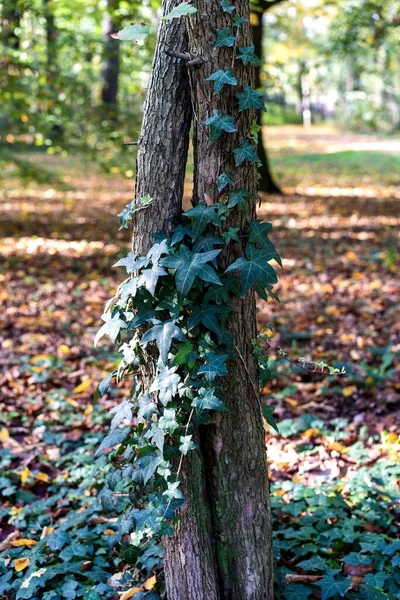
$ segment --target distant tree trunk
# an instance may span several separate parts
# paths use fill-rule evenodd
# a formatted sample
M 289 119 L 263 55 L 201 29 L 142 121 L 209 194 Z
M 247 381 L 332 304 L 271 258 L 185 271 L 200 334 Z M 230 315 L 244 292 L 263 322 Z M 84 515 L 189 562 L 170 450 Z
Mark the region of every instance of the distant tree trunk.
M 220 380 L 222 398 L 228 409 L 227 413 L 215 413 L 215 423 L 198 428 L 205 480 L 203 495 L 199 495 L 200 463 L 186 461 L 183 474 L 187 506 L 180 511 L 181 518 L 175 534 L 165 542 L 166 554 L 165 564 L 168 600 L 273 600 L 273 566 L 271 552 L 271 530 L 266 461 L 260 400 L 257 384 L 257 371 L 251 341 L 256 335 L 255 302 L 254 293 L 249 292 L 244 299 L 233 299 L 233 313 L 230 327 L 238 357 L 229 362 L 228 374 Z M 244 111 L 237 123 L 238 132 L 224 137 L 210 146 L 208 133 L 200 123 L 216 109 L 225 114 L 235 114 L 234 95 L 228 85 L 215 97 L 211 84 L 206 83 L 205 79 L 219 68 L 229 68 L 232 61 L 232 48 L 215 49 L 215 30 L 226 28 L 230 21 L 216 0 L 197 0 L 198 13 L 188 20 L 189 51 L 202 57 L 204 63 L 191 71 L 191 88 L 194 113 L 194 179 L 193 204 L 218 199 L 217 177 L 223 171 L 233 172 L 254 198 L 257 190 L 257 172 L 254 164 L 235 166 L 233 151 L 247 135 L 249 127 L 255 116 L 254 111 Z M 241 211 L 232 211 L 225 228 L 233 226 L 241 227 L 256 214 L 254 201 L 246 218 Z M 235 65 L 235 75 L 242 85 L 254 85 L 254 70 L 246 66 Z M 236 243 L 223 253 L 222 268 L 236 259 L 243 251 Z M 252 42 L 250 25 L 244 25 L 240 32 L 240 46 L 249 46 Z M 249 17 L 249 0 L 236 0 L 236 14 Z
M 260 175 L 261 175 L 260 186 L 261 191 L 271 194 L 282 194 L 281 190 L 274 180 L 271 172 L 266 148 L 264 144 L 263 136 L 261 130 L 258 140 L 258 154 L 262 164 L 259 171 Z M 263 12 L 255 12 L 252 26 L 253 40 L 256 55 L 262 59 L 263 55 L 263 40 L 264 30 L 262 20 Z M 256 82 L 255 84 L 257 88 L 261 88 L 261 66 L 257 66 L 255 76 Z M 262 119 L 262 111 L 258 111 L 258 121 L 261 125 Z
M 13 49 L 18 50 L 20 46 L 20 39 L 16 32 L 20 25 L 21 13 L 17 0 L 4 0 L 1 18 L 1 32 L 0 37 L 5 46 Z
M 118 31 L 120 24 L 120 19 L 115 15 L 119 4 L 119 0 L 108 0 L 107 5 L 107 12 L 104 19 L 104 34 L 105 38 L 104 53 L 104 58 L 102 74 L 103 83 L 102 87 L 101 96 L 103 104 L 108 111 L 109 116 L 115 118 L 117 114 L 118 94 L 120 66 L 120 45 L 117 41 L 110 37 L 111 33 Z
M 54 14 L 54 0 L 44 0 L 44 14 L 46 22 L 46 46 L 47 66 L 47 70 L 49 78 L 51 83 L 52 72 L 53 72 L 57 62 L 57 52 L 56 45 L 57 33 Z

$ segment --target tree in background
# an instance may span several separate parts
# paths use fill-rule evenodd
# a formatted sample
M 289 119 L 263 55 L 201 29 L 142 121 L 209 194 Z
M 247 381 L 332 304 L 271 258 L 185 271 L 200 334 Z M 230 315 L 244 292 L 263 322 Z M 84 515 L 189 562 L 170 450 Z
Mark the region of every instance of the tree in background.
M 101 93 L 102 101 L 106 108 L 109 116 L 116 116 L 117 112 L 118 93 L 120 66 L 120 45 L 111 37 L 111 33 L 117 32 L 121 25 L 121 19 L 118 15 L 119 0 L 107 0 L 107 11 L 104 17 L 104 33 L 105 39 L 102 75 L 103 81 Z
M 261 60 L 260 64 L 256 65 L 256 88 L 261 89 L 262 87 L 261 75 L 264 53 L 263 41 L 264 37 L 264 32 L 263 15 L 274 6 L 281 3 L 284 0 L 250 0 L 250 8 L 252 15 L 251 24 L 252 22 L 253 40 L 256 54 Z M 264 142 L 262 131 L 258 140 L 258 154 L 262 164 L 259 171 L 261 177 L 260 182 L 260 189 L 266 193 L 277 194 L 282 194 L 281 190 L 274 180 L 271 171 L 268 159 L 267 151 Z M 258 121 L 261 125 L 262 119 L 262 111 L 259 111 Z

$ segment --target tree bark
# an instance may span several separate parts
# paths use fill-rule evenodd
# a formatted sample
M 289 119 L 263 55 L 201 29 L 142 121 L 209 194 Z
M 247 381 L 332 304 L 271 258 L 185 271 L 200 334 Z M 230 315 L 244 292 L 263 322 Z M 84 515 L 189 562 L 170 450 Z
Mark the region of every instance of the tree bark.
M 44 14 L 46 22 L 46 40 L 47 70 L 48 77 L 51 78 L 52 72 L 56 64 L 57 57 L 56 42 L 57 36 L 57 32 L 54 15 L 54 7 L 53 0 L 44 0 Z M 51 79 L 50 80 L 49 84 L 52 85 Z
M 119 84 L 120 60 L 120 45 L 117 41 L 110 37 L 110 34 L 118 31 L 120 24 L 120 20 L 116 18 L 116 9 L 118 8 L 119 0 L 108 0 L 107 5 L 107 12 L 105 16 L 103 25 L 105 41 L 104 50 L 104 58 L 102 74 L 103 84 L 101 94 L 102 102 L 109 112 L 109 116 L 116 117 L 117 113 L 118 92 Z
M 191 583 L 194 571 L 186 541 L 191 535 L 192 519 L 182 519 L 174 536 L 168 543 L 173 552 L 167 552 L 166 560 L 168 600 L 207 600 L 212 597 L 221 600 L 271 600 L 273 596 L 273 572 L 268 482 L 260 399 L 257 384 L 257 366 L 253 355 L 251 342 L 256 336 L 255 299 L 251 291 L 244 299 L 233 298 L 233 314 L 230 321 L 238 359 L 230 361 L 227 376 L 219 380 L 228 413 L 215 413 L 215 424 L 200 427 L 200 443 L 204 462 L 206 499 L 211 513 L 212 539 L 214 548 L 217 592 L 212 596 L 199 589 L 193 589 Z M 257 171 L 253 163 L 235 167 L 233 151 L 247 136 L 249 126 L 255 117 L 254 111 L 243 111 L 237 121 L 237 134 L 224 135 L 213 145 L 209 145 L 209 135 L 201 122 L 212 114 L 214 107 L 225 114 L 237 114 L 235 97 L 236 89 L 227 85 L 219 95 L 214 95 L 212 85 L 205 79 L 219 68 L 231 68 L 235 49 L 229 48 L 215 49 L 215 30 L 229 27 L 230 19 L 215 0 L 197 0 L 196 7 L 199 12 L 187 21 L 190 52 L 200 55 L 204 63 L 191 71 L 191 86 L 194 111 L 194 180 L 193 203 L 204 202 L 205 197 L 218 200 L 217 179 L 221 172 L 230 171 L 253 196 L 248 219 L 242 211 L 234 210 L 225 227 L 243 226 L 247 220 L 255 217 L 255 197 L 257 193 Z M 254 73 L 251 68 L 242 66 L 235 61 L 235 74 L 241 85 L 254 85 Z M 244 253 L 240 244 L 230 244 L 220 263 L 223 268 Z M 239 46 L 251 45 L 251 30 L 249 25 L 244 25 L 239 34 Z M 248 0 L 236 0 L 236 14 L 249 17 Z M 173 565 L 168 564 L 170 559 L 175 560 Z
M 271 171 L 267 151 L 263 140 L 262 129 L 258 139 L 258 145 L 257 150 L 261 163 L 259 171 L 261 177 L 260 182 L 260 187 L 261 191 L 271 194 L 282 194 L 282 191 L 274 180 Z M 263 12 L 254 12 L 254 20 L 252 25 L 253 41 L 255 48 L 255 54 L 262 59 L 263 55 L 263 40 L 264 30 L 262 20 Z M 261 65 L 255 67 L 255 88 L 261 88 Z M 262 111 L 258 111 L 257 119 L 260 126 L 262 122 Z M 266 6 L 269 8 L 271 4 L 269 2 Z M 263 5 L 264 11 L 267 9 Z
M 168 46 L 179 52 L 185 51 L 183 23 L 178 19 L 160 26 L 152 73 L 144 108 L 144 115 L 139 144 L 137 164 L 136 197 L 140 198 L 149 193 L 153 200 L 149 207 L 139 212 L 134 225 L 133 249 L 140 254 L 146 253 L 153 242 L 152 233 L 163 230 L 168 231 L 171 225 L 170 220 L 181 213 L 192 111 L 186 63 L 166 55 L 164 48 Z M 211 534 L 211 518 L 205 490 L 205 477 L 203 459 L 199 450 L 191 452 L 186 458 L 180 475 L 181 485 L 186 501 L 180 512 L 180 521 L 178 525 L 179 545 L 175 544 L 173 539 L 167 537 L 164 541 L 165 553 L 165 572 L 170 598 L 218 600 L 214 552 Z M 167 15 L 181 0 L 164 0 L 163 11 Z M 145 381 L 153 381 L 151 358 L 143 375 Z
M 18 50 L 20 46 L 20 39 L 15 30 L 20 26 L 21 12 L 17 4 L 16 0 L 4 0 L 1 18 L 1 39 L 5 46 L 13 49 Z

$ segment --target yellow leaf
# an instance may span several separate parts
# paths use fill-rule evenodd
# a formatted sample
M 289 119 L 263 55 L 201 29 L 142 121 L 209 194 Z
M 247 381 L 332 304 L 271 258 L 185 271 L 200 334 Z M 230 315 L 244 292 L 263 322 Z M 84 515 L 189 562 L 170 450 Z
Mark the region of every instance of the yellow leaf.
M 316 428 L 310 428 L 303 433 L 303 436 L 310 438 L 317 436 L 320 434 L 320 430 Z
M 86 409 L 85 409 L 83 414 L 86 416 L 90 415 L 93 411 L 93 407 L 92 405 L 88 405 Z
M 17 473 L 20 475 L 21 483 L 27 483 L 25 482 L 29 479 L 28 478 L 33 476 L 33 473 L 28 469 L 30 468 L 26 467 L 23 470 L 23 471 Z
M 11 437 L 7 428 L 4 427 L 0 429 L 0 442 L 4 443 L 5 442 Z
M 156 574 L 145 581 L 144 586 L 145 590 L 149 590 L 153 589 L 156 583 L 157 579 L 156 578 Z
M 40 538 L 42 539 L 46 537 L 52 533 L 54 532 L 54 527 L 44 526 Z
M 353 385 L 354 386 L 347 386 L 342 389 L 343 396 L 348 397 L 352 396 L 357 390 L 357 387 Z
M 24 546 L 32 546 L 38 543 L 37 542 L 37 541 L 32 539 L 26 538 L 20 538 L 13 541 L 11 541 L 11 545 L 15 547 Z
M 92 379 L 90 378 L 82 382 L 77 386 L 73 389 L 73 392 L 77 394 L 82 393 L 88 391 L 91 387 L 92 383 Z
M 22 558 L 16 559 L 12 562 L 14 563 L 14 567 L 17 572 L 19 572 L 23 570 L 29 566 L 30 562 L 30 561 L 29 557 L 26 557 Z
M 328 449 L 336 451 L 340 453 L 344 453 L 348 451 L 348 448 L 344 445 L 338 442 L 332 441 L 328 443 Z
M 41 472 L 39 472 L 39 473 L 35 475 L 36 479 L 43 482 L 48 483 L 50 480 L 50 478 L 48 474 Z
M 64 344 L 62 344 L 59 346 L 59 350 L 62 355 L 67 356 L 70 354 L 70 348 L 66 345 Z
M 75 408 L 80 408 L 80 406 L 78 402 L 75 399 L 71 398 L 66 398 L 66 401 L 67 403 Z
M 47 361 L 52 358 L 51 355 L 41 354 L 39 354 L 32 357 L 30 362 L 33 363 L 45 361 Z
M 9 510 L 11 516 L 15 516 L 20 513 L 23 509 L 19 507 L 13 506 L 12 508 L 11 506 L 10 512 Z
M 391 432 L 387 434 L 386 438 L 386 442 L 387 442 L 391 444 L 395 444 L 397 443 L 399 438 L 398 434 L 394 432 Z
M 142 588 L 140 587 L 135 587 L 133 588 L 129 588 L 131 589 L 124 591 L 126 592 L 119 593 L 119 600 L 128 600 L 133 597 L 136 593 L 142 591 Z

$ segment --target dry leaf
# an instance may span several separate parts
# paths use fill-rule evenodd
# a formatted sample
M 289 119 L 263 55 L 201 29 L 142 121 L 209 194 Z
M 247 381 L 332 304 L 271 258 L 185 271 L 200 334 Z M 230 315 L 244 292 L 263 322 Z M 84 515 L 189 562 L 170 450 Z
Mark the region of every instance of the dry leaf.
M 37 541 L 32 539 L 26 538 L 20 538 L 13 541 L 11 541 L 11 545 L 15 547 L 24 546 L 32 546 L 37 544 Z
M 92 384 L 92 379 L 90 378 L 82 382 L 72 390 L 76 394 L 82 393 L 87 391 L 91 388 Z
M 23 558 L 15 559 L 13 562 L 15 570 L 18 572 L 19 572 L 25 569 L 29 566 L 30 562 L 30 561 L 29 557 L 25 557 Z

